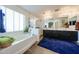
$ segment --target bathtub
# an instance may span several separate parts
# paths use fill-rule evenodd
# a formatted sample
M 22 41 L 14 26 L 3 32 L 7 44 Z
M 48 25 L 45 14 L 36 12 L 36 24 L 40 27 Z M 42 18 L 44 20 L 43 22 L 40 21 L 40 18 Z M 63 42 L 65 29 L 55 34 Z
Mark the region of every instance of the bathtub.
M 28 50 L 37 40 L 37 36 L 36 35 L 32 35 L 29 33 L 18 32 L 15 32 L 11 33 L 2 33 L 4 34 L 0 33 L 0 36 L 8 36 L 12 37 L 16 39 L 11 46 L 8 47 L 3 49 L 0 49 L 0 54 L 21 54 Z

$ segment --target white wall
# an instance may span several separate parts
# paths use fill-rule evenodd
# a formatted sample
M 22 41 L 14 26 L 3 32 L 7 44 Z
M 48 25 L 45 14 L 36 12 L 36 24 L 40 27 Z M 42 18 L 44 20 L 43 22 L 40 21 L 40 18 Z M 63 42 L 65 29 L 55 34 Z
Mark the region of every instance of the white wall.
M 57 13 L 58 17 L 68 16 L 70 18 L 76 15 L 79 15 L 79 6 L 65 6 L 61 8 Z

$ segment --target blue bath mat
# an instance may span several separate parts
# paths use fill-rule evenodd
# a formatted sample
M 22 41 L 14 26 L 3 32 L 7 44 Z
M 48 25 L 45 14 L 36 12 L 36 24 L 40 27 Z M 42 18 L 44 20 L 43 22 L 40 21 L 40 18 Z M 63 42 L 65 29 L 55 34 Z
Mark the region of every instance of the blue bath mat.
M 43 39 L 38 45 L 42 47 L 46 48 L 52 51 L 62 54 L 79 54 L 79 46 L 77 44 L 70 42 L 63 41 L 54 39 L 44 38 Z

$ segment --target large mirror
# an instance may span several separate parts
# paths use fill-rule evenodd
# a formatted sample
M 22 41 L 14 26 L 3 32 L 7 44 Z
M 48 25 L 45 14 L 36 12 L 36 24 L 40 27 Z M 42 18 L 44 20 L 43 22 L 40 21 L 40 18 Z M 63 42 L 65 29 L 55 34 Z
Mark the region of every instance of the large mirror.
M 59 28 L 64 28 L 68 27 L 68 17 L 59 17 L 61 18 L 50 19 L 46 20 L 45 25 L 45 27 L 50 28 L 56 29 Z
M 70 18 L 66 17 L 62 17 L 51 19 L 46 20 L 45 23 L 44 27 L 46 28 L 59 29 L 64 28 L 75 29 L 77 18 L 77 16 L 74 16 Z

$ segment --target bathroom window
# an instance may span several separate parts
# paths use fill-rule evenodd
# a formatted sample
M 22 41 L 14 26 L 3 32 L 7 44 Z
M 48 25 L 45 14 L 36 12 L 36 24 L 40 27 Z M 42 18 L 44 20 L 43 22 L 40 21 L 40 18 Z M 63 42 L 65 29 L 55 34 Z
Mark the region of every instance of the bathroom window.
M 3 18 L 4 20 L 4 27 L 7 33 L 8 32 L 21 31 L 24 29 L 24 25 L 25 15 L 24 15 L 20 13 L 10 9 L 3 6 L 0 6 L 0 8 L 5 15 Z
M 5 30 L 8 32 L 12 32 L 14 27 L 13 28 L 14 23 L 13 25 L 14 21 L 13 23 L 14 19 L 13 18 L 13 11 L 7 8 L 6 7 L 6 12 L 5 14 L 4 12 L 5 16 L 3 16 L 7 18 L 5 19 L 6 25 L 3 26 L 5 27 L 6 26 Z

